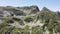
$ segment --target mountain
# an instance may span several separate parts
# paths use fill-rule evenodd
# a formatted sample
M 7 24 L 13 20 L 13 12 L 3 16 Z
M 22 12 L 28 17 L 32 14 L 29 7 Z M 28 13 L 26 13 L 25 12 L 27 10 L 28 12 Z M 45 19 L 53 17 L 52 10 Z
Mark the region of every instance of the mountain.
M 38 12 L 39 12 L 39 8 L 37 6 L 33 6 L 27 7 L 29 6 L 23 7 L 14 7 L 9 6 L 5 7 L 0 7 L 0 11 L 1 13 L 0 14 L 2 14 L 6 15 L 5 14 L 9 13 L 11 17 L 11 14 L 19 16 L 23 16 L 21 15 L 25 16 L 23 15 L 29 15 L 34 14 Z M 27 12 L 28 12 L 28 13 L 27 14 Z M 8 16 L 8 15 L 7 14 L 7 16 Z M 2 16 L 3 16 L 3 15 L 2 15 Z
M 59 12 L 55 12 L 45 7 L 42 8 L 42 10 L 38 10 L 40 9 L 35 5 L 31 6 L 19 7 L 6 6 L 6 7 L 1 6 L 0 9 L 0 34 L 60 34 L 60 28 L 59 30 L 60 26 L 60 12 L 58 11 Z

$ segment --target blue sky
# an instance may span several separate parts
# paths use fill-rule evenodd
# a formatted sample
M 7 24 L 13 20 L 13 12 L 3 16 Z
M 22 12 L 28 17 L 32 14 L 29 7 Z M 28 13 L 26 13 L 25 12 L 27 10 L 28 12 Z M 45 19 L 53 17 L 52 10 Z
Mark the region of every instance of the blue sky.
M 37 5 L 41 10 L 44 6 L 50 9 L 51 10 L 56 11 L 60 10 L 60 0 L 0 0 L 0 6 L 21 6 L 19 7 L 24 6 L 26 6 Z

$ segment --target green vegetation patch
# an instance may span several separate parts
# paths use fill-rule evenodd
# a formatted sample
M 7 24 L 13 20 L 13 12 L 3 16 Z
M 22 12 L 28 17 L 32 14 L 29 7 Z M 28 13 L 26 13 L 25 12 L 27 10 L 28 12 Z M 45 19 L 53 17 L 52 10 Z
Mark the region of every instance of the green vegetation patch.
M 26 26 L 26 27 L 22 29 L 20 28 L 16 28 L 10 33 L 13 34 L 18 34 L 16 33 L 24 34 L 28 34 L 29 30 L 29 26 Z
M 38 26 L 34 26 L 36 27 L 32 27 L 32 34 L 42 34 L 43 32 L 43 30 Z

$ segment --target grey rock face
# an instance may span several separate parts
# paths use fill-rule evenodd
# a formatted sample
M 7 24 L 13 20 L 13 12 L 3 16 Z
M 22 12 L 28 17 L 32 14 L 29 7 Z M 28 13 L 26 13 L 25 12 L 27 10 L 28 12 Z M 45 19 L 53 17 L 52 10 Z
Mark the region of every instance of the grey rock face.
M 11 14 L 16 15 L 16 16 L 24 16 L 24 15 L 30 15 L 30 14 L 34 14 L 36 13 L 39 12 L 39 8 L 37 6 L 25 6 L 25 7 L 11 7 L 11 6 L 7 6 L 7 7 L 0 7 L 0 15 L 3 14 L 6 16 L 7 15 L 7 16 L 11 16 Z M 9 15 L 6 14 L 6 13 L 9 13 Z M 3 12 L 6 12 L 6 13 Z M 6 14 L 6 15 L 5 14 Z

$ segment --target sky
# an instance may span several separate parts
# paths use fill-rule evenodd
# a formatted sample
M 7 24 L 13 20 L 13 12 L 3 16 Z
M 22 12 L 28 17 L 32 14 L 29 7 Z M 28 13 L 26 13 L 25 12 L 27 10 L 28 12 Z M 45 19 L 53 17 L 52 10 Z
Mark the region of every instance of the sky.
M 28 6 L 37 5 L 38 6 L 40 10 L 44 7 L 46 7 L 51 10 L 56 11 L 60 11 L 60 0 L 0 0 L 0 6 L 17 6 L 22 7 L 20 6 L 24 7 L 22 6 Z

